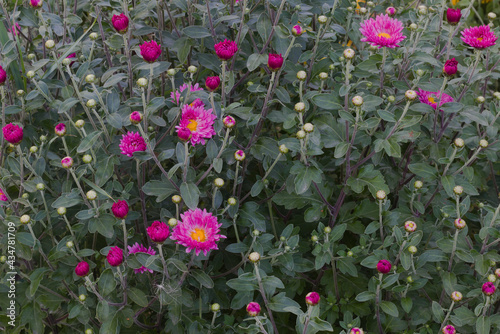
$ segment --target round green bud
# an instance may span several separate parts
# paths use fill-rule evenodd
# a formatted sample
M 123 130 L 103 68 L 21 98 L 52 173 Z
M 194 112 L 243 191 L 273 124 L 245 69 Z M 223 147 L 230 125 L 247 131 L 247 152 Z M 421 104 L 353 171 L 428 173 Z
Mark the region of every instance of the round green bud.
M 221 178 L 216 178 L 214 181 L 214 185 L 218 188 L 220 188 L 224 186 L 224 180 Z
M 35 77 L 35 72 L 33 71 L 28 71 L 26 74 L 27 78 L 31 79 Z
M 312 235 L 311 237 L 311 241 L 316 242 L 318 241 L 318 236 L 316 235 Z
M 145 78 L 139 78 L 137 81 L 137 85 L 142 88 L 146 88 L 148 85 L 148 80 Z
M 196 66 L 191 65 L 191 66 L 188 67 L 188 72 L 192 74 L 195 74 L 197 71 L 198 70 Z
M 92 201 L 96 199 L 97 197 L 97 193 L 93 190 L 91 190 L 86 193 L 86 195 L 87 199 Z
M 174 204 L 178 204 L 182 201 L 182 197 L 179 195 L 174 195 L 173 197 L 172 195 L 172 200 Z
M 90 39 L 94 41 L 98 39 L 98 34 L 94 32 L 89 35 Z
M 88 74 L 85 78 L 85 80 L 86 82 L 91 84 L 96 82 L 96 76 L 93 74 Z
M 27 224 L 31 222 L 31 219 L 29 215 L 24 215 L 20 217 L 20 222 L 23 224 Z
M 25 91 L 21 89 L 19 90 L 17 90 L 16 94 L 18 95 L 16 96 L 23 97 L 25 95 Z
M 255 263 L 259 262 L 261 257 L 259 253 L 257 252 L 253 252 L 249 254 L 248 259 L 251 261 L 249 262 Z
M 31 146 L 30 149 L 31 154 L 32 153 L 36 153 L 38 151 L 38 147 L 36 146 Z
M 45 189 L 45 185 L 43 183 L 39 183 L 36 185 L 36 189 L 40 191 L 46 190 Z
M 177 219 L 173 218 L 171 218 L 168 220 L 168 224 L 170 227 L 174 227 L 177 226 L 178 222 Z
M 86 300 L 86 295 L 84 294 L 80 294 L 79 296 L 79 300 L 83 302 L 84 301 Z
M 58 208 L 57 209 L 57 213 L 60 215 L 65 215 L 67 211 L 65 207 L 60 207 Z
M 237 204 L 237 200 L 233 197 L 230 197 L 228 200 L 228 204 L 232 206 L 236 205 Z
M 67 243 L 66 241 L 66 247 L 69 248 L 73 248 L 74 247 L 74 243 L 72 241 L 68 241 Z
M 176 74 L 176 70 L 174 69 L 168 69 L 167 71 L 167 75 L 171 77 L 172 77 Z
M 50 50 L 54 48 L 55 46 L 55 42 L 52 40 L 47 40 L 45 43 L 45 47 Z
M 220 311 L 220 307 L 221 308 L 219 304 L 217 303 L 215 303 L 211 305 L 211 311 L 215 313 L 216 312 Z
M 86 104 L 86 105 L 88 108 L 92 108 L 92 109 L 96 107 L 97 104 L 95 100 L 93 99 L 89 99 Z
M 83 162 L 87 164 L 90 164 L 91 163 L 93 159 L 91 155 L 89 154 L 85 154 L 82 158 Z

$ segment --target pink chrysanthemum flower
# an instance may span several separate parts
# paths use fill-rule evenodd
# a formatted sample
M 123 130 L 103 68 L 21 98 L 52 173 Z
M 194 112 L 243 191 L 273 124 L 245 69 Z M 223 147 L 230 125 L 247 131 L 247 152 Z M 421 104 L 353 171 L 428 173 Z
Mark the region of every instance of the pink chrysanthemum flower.
M 171 239 L 176 241 L 176 243 L 187 247 L 186 251 L 188 254 L 191 250 L 195 250 L 196 255 L 203 251 L 204 255 L 206 256 L 210 250 L 217 250 L 218 247 L 216 242 L 227 237 L 220 234 L 219 235 L 221 223 L 218 223 L 217 218 L 207 211 L 197 208 L 197 209 L 187 211 L 181 215 L 181 221 L 174 227 Z
M 8 199 L 6 195 L 5 194 L 1 188 L 0 191 L 0 201 L 8 201 Z
M 181 93 L 189 87 L 188 84 L 184 84 L 179 87 L 179 89 L 174 92 L 171 92 L 170 97 L 175 104 L 180 105 L 180 99 Z M 199 91 L 203 90 L 204 89 L 198 85 L 200 84 L 196 83 L 193 87 L 193 85 L 190 86 L 190 92 Z M 200 106 L 204 106 L 203 102 L 199 99 L 195 99 L 191 104 L 193 106 L 198 107 Z
M 376 18 L 371 18 L 361 23 L 360 31 L 364 37 L 361 41 L 370 43 L 373 46 L 394 48 L 400 46 L 399 43 L 407 37 L 402 34 L 403 26 L 399 20 L 381 14 L 376 16 Z
M 450 325 L 445 326 L 442 330 L 442 333 L 445 334 L 456 334 L 456 330 L 454 326 Z
M 144 138 L 137 132 L 129 132 L 123 135 L 122 139 L 119 146 L 122 154 L 132 157 L 134 152 L 139 151 L 146 151 L 146 144 Z
M 152 248 L 151 247 L 147 248 L 141 244 L 140 244 L 136 242 L 133 246 L 128 246 L 129 255 L 137 253 L 146 253 L 152 255 L 156 255 L 156 251 Z M 137 269 L 134 269 L 134 273 L 143 273 L 147 271 L 148 271 L 153 274 L 153 270 L 147 268 L 143 266 Z
M 444 93 L 442 93 L 440 98 L 440 92 L 433 92 L 425 91 L 421 89 L 419 89 L 418 95 L 421 103 L 424 103 L 429 105 L 436 109 L 438 101 L 439 99 L 439 106 L 441 106 L 446 103 L 455 101 L 454 100 L 451 96 L 450 96 Z
M 182 129 L 189 129 L 191 132 L 191 136 L 190 140 L 192 145 L 195 145 L 199 143 L 203 145 L 205 144 L 205 139 L 208 139 L 215 135 L 216 133 L 213 127 L 214 121 L 217 116 L 212 113 L 212 109 L 206 110 L 202 106 L 197 107 L 189 105 L 184 105 L 182 108 L 182 113 L 180 122 L 178 127 L 177 125 L 176 128 L 178 133 Z
M 495 45 L 497 37 L 493 31 L 491 31 L 489 25 L 485 25 L 481 26 L 471 27 L 466 29 L 461 32 L 462 36 L 461 38 L 464 43 L 472 47 L 479 49 L 484 49 L 491 46 Z

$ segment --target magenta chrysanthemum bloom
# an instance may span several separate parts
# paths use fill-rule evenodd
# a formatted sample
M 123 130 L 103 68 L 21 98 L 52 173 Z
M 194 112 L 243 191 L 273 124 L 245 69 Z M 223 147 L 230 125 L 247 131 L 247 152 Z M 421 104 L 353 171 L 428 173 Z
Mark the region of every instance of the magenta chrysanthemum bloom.
M 351 329 L 349 333 L 350 334 L 364 334 L 364 333 L 363 329 L 356 327 L 355 327 Z
M 205 144 L 205 139 L 208 139 L 215 135 L 216 133 L 213 127 L 214 121 L 217 116 L 212 113 L 212 109 L 206 110 L 202 107 L 196 107 L 189 105 L 184 105 L 182 108 L 182 112 L 181 119 L 179 124 L 176 128 L 178 132 L 182 129 L 189 129 L 191 132 L 191 136 L 190 140 L 192 145 L 195 145 L 199 143 L 203 145 Z
M 1 188 L 0 189 L 0 201 L 8 201 L 8 198 L 7 197 Z
M 75 273 L 79 276 L 82 277 L 88 275 L 90 268 L 88 263 L 84 261 L 78 263 L 75 269 Z
M 276 71 L 280 69 L 282 67 L 284 60 L 281 54 L 269 54 L 268 59 L 268 68 L 272 71 Z
M 114 216 L 119 219 L 124 219 L 127 215 L 129 211 L 129 207 L 127 202 L 124 200 L 119 200 L 116 202 L 112 204 L 111 210 Z
M 121 15 L 113 15 L 112 20 L 112 24 L 114 28 L 118 33 L 123 34 L 127 32 L 129 24 L 129 20 L 127 16 L 123 13 L 119 14 Z
M 389 273 L 392 267 L 391 263 L 387 260 L 383 259 L 385 260 L 380 260 L 377 264 L 377 269 L 380 273 L 384 274 Z
M 490 296 L 494 294 L 496 290 L 494 283 L 490 282 L 485 282 L 482 287 L 482 291 L 486 296 Z
M 153 242 L 158 243 L 163 243 L 168 237 L 170 233 L 169 226 L 163 222 L 158 221 L 154 221 L 152 225 L 147 228 L 147 233 Z
M 60 123 L 55 126 L 55 134 L 60 137 L 64 136 L 66 133 L 66 127 L 64 123 Z
M 179 87 L 179 89 L 174 92 L 171 92 L 170 97 L 172 100 L 172 102 L 177 103 L 175 104 L 180 105 L 180 99 L 181 93 L 189 87 L 188 84 L 184 84 Z M 199 91 L 200 91 L 204 89 L 198 85 L 200 84 L 196 83 L 195 85 L 191 85 L 190 88 L 190 92 Z M 195 99 L 191 104 L 191 105 L 196 107 L 203 106 L 204 106 L 203 102 L 199 99 Z
M 204 255 L 206 256 L 210 250 L 218 250 L 217 242 L 221 239 L 226 238 L 226 236 L 219 234 L 222 223 L 218 223 L 217 218 L 207 211 L 196 208 L 197 209 L 187 211 L 181 215 L 181 221 L 174 228 L 172 234 L 171 239 L 176 241 L 176 243 L 187 247 L 186 252 L 188 253 L 192 250 L 196 251 L 196 255 L 203 251 Z
M 23 129 L 17 125 L 13 124 L 14 123 L 10 123 L 3 127 L 3 135 L 5 140 L 10 143 L 14 145 L 18 144 L 22 141 L 23 137 Z
M 129 132 L 123 135 L 122 139 L 119 145 L 122 154 L 132 157 L 134 152 L 141 151 L 146 151 L 146 144 L 144 138 L 137 132 Z
M 471 27 L 466 29 L 461 32 L 462 36 L 461 38 L 464 43 L 468 45 L 477 49 L 483 49 L 487 48 L 496 44 L 497 37 L 493 31 L 492 32 L 489 25 L 479 26 Z
M 217 55 L 222 61 L 226 61 L 231 59 L 238 50 L 238 48 L 237 44 L 233 41 L 232 41 L 225 39 L 225 40 L 214 45 L 215 51 Z
M 456 9 L 448 8 L 446 13 L 446 17 L 449 24 L 452 25 L 457 25 L 460 20 L 462 15 L 460 9 Z
M 442 330 L 442 333 L 445 334 L 456 334 L 456 330 L 454 326 L 450 325 L 445 326 Z
M 261 309 L 260 305 L 256 302 L 251 302 L 247 305 L 246 309 L 247 313 L 251 316 L 256 316 L 260 313 Z
M 30 6 L 36 9 L 41 8 L 43 4 L 43 0 L 30 0 L 29 5 L 30 3 Z
M 111 247 L 108 253 L 107 258 L 108 263 L 112 266 L 116 267 L 122 264 L 124 258 L 123 255 L 123 250 L 120 248 L 116 246 L 112 247 Z
M 457 69 L 458 63 L 455 58 L 453 58 L 446 61 L 445 64 L 443 68 L 443 73 L 449 76 L 452 76 L 457 73 L 458 67 Z
M 146 62 L 151 63 L 155 62 L 161 54 L 161 45 L 157 44 L 154 40 L 149 42 L 145 42 L 141 45 L 140 46 L 140 53 L 143 58 Z
M 136 111 L 135 111 L 131 113 L 129 118 L 131 122 L 131 123 L 136 125 L 140 123 L 142 121 L 143 117 L 143 116 L 140 112 Z
M 316 292 L 310 292 L 306 295 L 305 299 L 307 304 L 313 306 L 314 306 L 318 304 L 320 300 L 320 295 Z
M 424 103 L 429 105 L 436 109 L 437 105 L 437 101 L 439 100 L 439 106 L 441 106 L 446 103 L 455 101 L 454 100 L 451 96 L 450 96 L 444 93 L 442 93 L 440 98 L 440 92 L 433 92 L 425 91 L 421 89 L 419 89 L 418 95 L 421 103 Z
M 21 29 L 20 25 L 16 22 L 15 25 L 12 26 L 10 30 L 14 37 L 15 36 L 16 36 L 18 31 L 22 30 Z
M 394 48 L 400 46 L 399 43 L 407 37 L 402 34 L 403 24 L 398 20 L 381 14 L 376 16 L 376 18 L 371 18 L 361 23 L 360 31 L 364 37 L 360 41 L 367 42 L 373 46 Z
M 141 244 L 138 244 L 137 241 L 134 245 L 130 246 L 128 246 L 128 250 L 130 255 L 137 253 L 146 253 L 150 255 L 156 255 L 156 251 L 150 247 L 148 248 L 147 248 Z M 148 271 L 153 274 L 153 270 L 147 268 L 143 266 L 137 269 L 134 269 L 134 273 L 143 273 L 147 271 Z

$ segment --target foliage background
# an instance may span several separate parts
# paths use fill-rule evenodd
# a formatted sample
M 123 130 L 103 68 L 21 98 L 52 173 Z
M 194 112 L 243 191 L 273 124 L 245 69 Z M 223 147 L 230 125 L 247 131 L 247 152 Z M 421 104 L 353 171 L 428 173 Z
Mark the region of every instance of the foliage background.
M 245 257 L 252 250 L 266 257 L 259 263 L 265 292 L 280 333 L 302 332 L 306 309 L 304 297 L 310 290 L 321 293 L 320 307 L 314 308 L 308 332 L 345 332 L 355 325 L 377 333 L 375 313 L 376 264 L 379 259 L 401 260 L 382 284 L 381 322 L 386 333 L 437 333 L 449 307 L 451 291 L 458 290 L 465 296 L 448 317 L 460 333 L 500 333 L 500 321 L 498 296 L 483 316 L 481 286 L 497 267 L 500 232 L 498 228 L 498 124 L 499 102 L 491 93 L 498 90 L 499 45 L 487 49 L 473 76 L 464 75 L 474 62 L 474 54 L 454 35 L 450 55 L 459 61 L 459 74 L 449 81 L 445 91 L 457 101 L 443 106 L 442 137 L 433 134 L 434 110 L 427 105 L 414 102 L 394 135 L 384 140 L 402 113 L 406 89 L 439 90 L 443 83 L 443 52 L 450 28 L 439 16 L 448 1 L 376 1 L 366 14 L 347 10 L 351 3 L 339 0 L 332 16 L 333 1 L 286 1 L 279 16 L 280 1 L 249 1 L 243 16 L 240 3 L 207 2 L 189 1 L 128 1 L 127 11 L 130 19 L 128 54 L 123 39 L 110 25 L 111 15 L 123 12 L 123 3 L 115 1 L 48 1 L 43 4 L 43 16 L 49 26 L 45 29 L 36 10 L 21 2 L 2 1 L 1 64 L 9 73 L 2 110 L 7 121 L 22 122 L 25 135 L 21 148 L 35 171 L 24 170 L 24 197 L 19 194 L 20 169 L 18 152 L 6 146 L 2 152 L 1 185 L 13 201 L 0 207 L 2 244 L 7 245 L 7 222 L 16 222 L 18 327 L 9 329 L 5 315 L 0 320 L 9 333 L 68 333 L 92 328 L 97 333 L 207 333 L 254 333 L 259 330 L 243 309 L 252 300 L 264 305 L 252 264 Z M 128 119 L 131 110 L 144 112 L 137 78 L 150 76 L 150 67 L 139 55 L 139 44 L 152 38 L 162 45 L 161 60 L 154 66 L 151 96 L 146 108 L 152 128 L 148 133 L 158 160 L 178 187 L 181 183 L 184 147 L 170 130 L 179 111 L 169 98 L 173 80 L 177 88 L 184 82 L 203 83 L 206 76 L 221 74 L 221 66 L 212 46 L 225 38 L 239 41 L 239 54 L 228 64 L 227 105 L 222 111 L 238 120 L 228 146 L 215 162 L 224 134 L 221 123 L 216 123 L 217 135 L 204 146 L 193 148 L 187 184 L 178 191 L 161 173 L 149 153 L 139 154 L 140 173 L 134 160 L 121 155 L 118 146 L 123 131 L 135 129 Z M 180 194 L 184 201 L 179 209 L 201 207 L 216 213 L 228 238 L 219 244 L 220 250 L 196 257 L 181 288 L 177 285 L 191 258 L 169 240 L 164 252 L 173 276 L 160 289 L 162 265 L 158 257 L 130 256 L 126 265 L 128 302 L 117 307 L 98 299 L 73 272 L 78 260 L 65 245 L 72 238 L 57 208 L 65 206 L 80 249 L 78 255 L 91 263 L 92 275 L 102 296 L 118 305 L 123 298 L 119 280 L 104 258 L 110 246 L 124 244 L 119 223 L 110 213 L 111 198 L 128 200 L 132 210 L 127 218 L 128 244 L 149 242 L 143 228 L 155 220 L 166 221 L 177 213 L 170 196 Z M 420 28 L 413 32 L 406 28 L 402 47 L 390 51 L 384 67 L 385 79 L 380 92 L 381 50 L 373 51 L 360 41 L 359 24 L 373 13 L 381 13 L 392 4 L 405 27 L 416 22 Z M 59 166 L 65 148 L 52 129 L 63 120 L 68 126 L 67 144 L 76 164 L 76 173 L 84 189 L 98 191 L 97 210 L 85 204 L 70 174 Z M 97 88 L 110 115 L 97 108 L 112 136 L 109 143 L 101 130 L 94 131 L 78 98 L 99 100 L 95 90 L 83 80 L 90 73 L 100 79 Z M 291 42 L 291 27 L 299 22 L 308 32 L 295 39 L 277 86 L 268 91 L 270 75 L 266 65 L 268 52 L 285 54 Z M 293 106 L 302 98 L 306 105 L 305 120 L 316 127 L 308 138 L 307 163 L 300 159 L 299 120 Z M 468 225 L 459 236 L 453 267 L 448 271 L 457 215 L 453 186 L 464 187 L 458 210 Z M 486 21 L 485 13 L 500 10 L 498 2 L 476 3 L 475 12 L 460 22 L 460 28 Z M 351 149 L 349 143 L 355 121 L 349 100 L 357 94 L 364 98 L 362 121 Z M 77 88 L 62 79 L 56 63 L 75 51 L 79 60 L 71 67 Z M 232 194 L 236 149 L 244 149 L 248 158 L 241 164 L 236 194 Z M 345 79 L 346 61 L 341 59 L 347 41 L 356 51 L 349 81 Z M 374 196 L 379 189 L 388 194 L 381 211 L 386 237 L 383 243 L 379 235 L 379 206 Z M 451 142 L 461 136 L 467 145 L 451 162 L 448 175 L 441 177 L 454 149 Z M 64 114 L 86 121 L 87 137 L 82 141 Z M 453 175 L 471 156 L 484 136 L 490 143 L 462 173 Z M 265 182 L 260 181 L 277 157 L 282 143 L 291 151 L 281 157 Z M 143 263 L 156 270 L 154 274 L 134 275 L 131 269 Z M 407 219 L 417 222 L 418 230 L 407 237 L 402 226 Z M 30 214 L 36 242 L 18 217 Z M 56 41 L 57 61 L 43 46 L 49 37 Z M 90 167 L 80 159 L 92 148 L 96 156 Z M 7 29 L 16 21 L 23 35 L 15 39 Z M 302 88 L 295 76 L 300 69 L 309 75 Z M 325 32 L 316 19 L 324 13 L 330 20 Z M 213 179 L 222 177 L 227 185 L 214 192 Z M 426 16 L 417 14 L 418 3 L 433 8 Z M 209 105 L 209 95 L 204 91 L 191 94 Z M 211 303 L 221 304 L 212 327 Z M 238 204 L 225 210 L 229 196 L 238 197 Z M 260 131 L 256 129 L 263 110 L 269 111 Z M 213 162 L 216 166 L 202 182 L 196 183 Z M 189 64 L 199 67 L 193 76 L 186 72 Z M 269 333 L 273 330 L 268 316 L 262 319 Z M 412 257 L 406 248 L 413 244 L 419 251 Z M 46 185 L 44 205 L 38 182 Z M 95 43 L 88 38 L 90 31 L 100 34 Z M 170 67 L 178 70 L 172 79 L 165 74 Z M 221 108 L 220 91 L 215 94 L 216 109 Z M 28 70 L 36 71 L 35 81 L 25 77 Z M 323 84 L 317 77 L 321 71 L 329 74 Z M 456 5 L 465 10 L 470 1 L 462 0 Z M 27 92 L 22 100 L 15 94 L 18 88 Z M 424 187 L 417 191 L 412 183 L 422 180 Z M 0 306 L 5 311 L 9 300 L 1 298 Z M 84 303 L 75 298 L 82 293 L 88 296 Z M 483 104 L 474 101 L 479 94 L 485 97 Z M 7 293 L 5 277 L 0 288 Z M 39 152 L 28 153 L 33 144 Z

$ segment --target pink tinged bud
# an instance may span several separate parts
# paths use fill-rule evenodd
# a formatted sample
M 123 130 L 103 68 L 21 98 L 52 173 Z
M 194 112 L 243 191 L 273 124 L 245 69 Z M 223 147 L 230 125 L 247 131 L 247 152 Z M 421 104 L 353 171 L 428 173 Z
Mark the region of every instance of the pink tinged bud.
M 458 61 L 455 60 L 455 58 L 453 58 L 446 61 L 442 72 L 449 76 L 452 76 L 457 73 L 457 69 Z
M 292 27 L 292 34 L 297 37 L 298 36 L 302 35 L 304 32 L 304 31 L 300 25 L 296 25 Z
M 268 66 L 271 71 L 275 71 L 279 70 L 282 66 L 284 61 L 282 55 L 280 54 L 269 54 L 268 61 Z
M 141 45 L 140 46 L 140 53 L 143 58 L 146 62 L 151 63 L 155 62 L 161 54 L 161 45 L 157 44 L 154 40 L 149 42 L 145 42 Z
M 387 15 L 392 16 L 394 16 L 396 13 L 396 9 L 393 7 L 389 7 L 385 9 L 387 10 L 385 11 Z
M 380 260 L 377 264 L 377 269 L 380 273 L 385 274 L 389 273 L 392 267 L 391 263 L 387 260 Z
M 124 200 L 119 200 L 112 205 L 111 210 L 114 216 L 119 219 L 124 219 L 127 215 L 129 211 L 129 207 L 126 201 Z
M 142 121 L 143 117 L 141 113 L 137 111 L 135 111 L 131 113 L 130 118 L 131 123 L 136 125 L 140 123 Z
M 246 156 L 244 151 L 240 150 L 237 150 L 234 155 L 235 159 L 238 161 L 242 161 L 244 160 Z
M 110 265 L 114 267 L 116 267 L 122 264 L 123 262 L 123 250 L 120 248 L 116 246 L 112 247 L 111 247 L 109 251 L 107 256 L 107 260 Z
M 445 326 L 442 330 L 442 333 L 445 334 L 456 334 L 456 330 L 454 326 L 450 325 Z
M 158 243 L 162 243 L 168 238 L 170 233 L 169 228 L 169 226 L 163 222 L 158 221 L 154 221 L 152 225 L 151 226 L 147 228 L 147 232 L 152 241 Z
M 260 313 L 261 309 L 260 305 L 258 303 L 254 302 L 250 302 L 247 306 L 246 309 L 247 313 L 251 316 L 256 316 Z
M 460 230 L 466 227 L 466 223 L 464 219 L 459 218 L 454 221 L 454 226 L 458 229 Z
M 226 128 L 230 128 L 234 127 L 236 123 L 235 119 L 231 116 L 227 116 L 223 118 L 223 123 Z
M 36 9 L 41 8 L 43 4 L 43 0 L 30 0 L 30 6 Z
M 119 14 L 121 15 L 113 15 L 112 20 L 112 24 L 114 28 L 118 33 L 123 34 L 127 32 L 129 24 L 129 20 L 127 16 L 123 13 Z
M 5 140 L 10 143 L 14 145 L 18 144 L 22 141 L 23 137 L 23 129 L 17 125 L 13 124 L 14 123 L 10 123 L 3 127 L 3 135 Z
M 406 231 L 410 233 L 415 231 L 417 227 L 416 223 L 412 221 L 406 221 L 404 227 Z
M 66 157 L 61 160 L 61 165 L 65 168 L 71 168 L 73 165 L 73 159 L 70 157 Z
M 318 304 L 320 300 L 320 295 L 316 292 L 310 292 L 306 295 L 305 300 L 308 305 L 314 306 Z
M 187 128 L 180 128 L 179 130 L 178 128 L 177 134 L 180 140 L 181 139 L 183 141 L 188 141 L 190 140 L 192 135 L 191 136 L 191 131 Z
M 55 130 L 55 134 L 60 137 L 64 136 L 66 133 L 66 127 L 64 123 L 60 123 L 56 125 Z
M 459 20 L 460 21 L 462 15 L 460 9 L 456 9 L 448 8 L 446 13 L 446 17 L 449 24 L 454 25 L 458 24 Z
M 364 333 L 363 329 L 356 327 L 355 327 L 351 329 L 349 333 L 350 334 L 364 334 Z
M 6 72 L 3 68 L 4 67 L 0 66 L 0 85 L 3 85 L 6 81 L 7 77 L 7 73 Z
M 490 296 L 494 294 L 496 290 L 494 283 L 490 282 L 485 282 L 482 287 L 482 291 L 486 296 Z
M 495 275 L 498 277 L 496 278 L 500 278 L 500 268 L 499 268 L 495 270 Z
M 75 272 L 78 276 L 83 277 L 87 275 L 88 275 L 90 268 L 88 263 L 84 261 L 83 261 L 79 263 L 78 264 L 75 269 Z
M 213 76 L 211 77 L 207 77 L 205 83 L 207 90 L 211 92 L 217 90 L 220 84 L 220 77 L 218 76 Z
M 214 45 L 214 48 L 217 55 L 222 61 L 226 61 L 231 59 L 236 53 L 238 51 L 238 47 L 236 43 L 232 41 L 225 39 L 225 40 Z
M 72 53 L 70 54 L 65 58 L 70 59 L 74 59 L 72 58 L 76 59 L 76 53 Z M 73 65 L 75 62 L 76 61 L 72 61 L 69 66 Z

